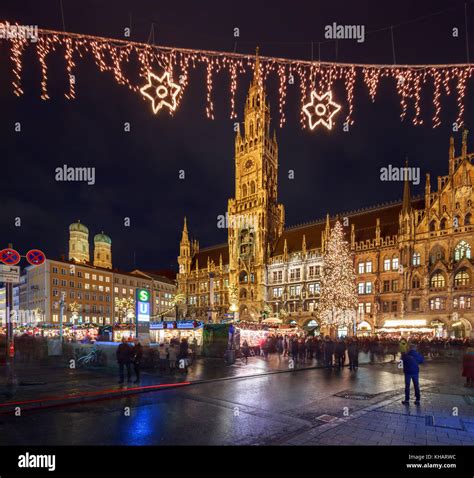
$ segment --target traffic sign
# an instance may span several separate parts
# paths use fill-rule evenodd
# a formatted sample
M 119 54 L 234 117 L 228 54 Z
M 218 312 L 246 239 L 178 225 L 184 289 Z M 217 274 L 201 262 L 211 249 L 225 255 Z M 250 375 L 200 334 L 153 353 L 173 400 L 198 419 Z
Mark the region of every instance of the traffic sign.
M 0 282 L 11 283 L 17 283 L 19 282 L 20 270 L 20 266 L 0 265 Z
M 21 259 L 21 257 L 19 253 L 15 250 L 10 248 L 7 248 L 0 251 L 0 262 L 2 262 L 7 265 L 15 265 L 19 263 Z
M 32 265 L 40 265 L 44 263 L 46 259 L 46 257 L 44 253 L 40 250 L 36 249 L 31 249 L 33 250 L 28 251 L 25 257 L 26 257 L 27 261 Z

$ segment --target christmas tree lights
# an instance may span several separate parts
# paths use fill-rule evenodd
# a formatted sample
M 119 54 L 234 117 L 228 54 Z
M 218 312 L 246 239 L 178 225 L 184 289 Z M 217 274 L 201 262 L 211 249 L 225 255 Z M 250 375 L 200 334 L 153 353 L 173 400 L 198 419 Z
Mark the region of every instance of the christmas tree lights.
M 33 47 L 41 68 L 40 97 L 47 101 L 52 93 L 48 90 L 48 60 L 51 56 L 60 54 L 64 56 L 69 86 L 64 95 L 70 101 L 76 97 L 75 69 L 79 61 L 92 58 L 100 72 L 109 73 L 116 82 L 139 94 L 152 74 L 161 78 L 167 73 L 169 77 L 179 79 L 174 85 L 170 111 L 178 107 L 189 83 L 189 71 L 203 65 L 206 71 L 206 114 L 208 118 L 214 119 L 213 89 L 215 74 L 227 74 L 229 79 L 230 118 L 236 119 L 235 97 L 240 84 L 246 86 L 248 82 L 239 82 L 239 76 L 250 73 L 255 69 L 257 62 L 255 55 L 170 47 L 74 33 L 37 29 L 37 36 L 33 39 L 17 34 L 6 35 L 1 39 L 9 48 L 11 63 L 13 93 L 19 97 L 25 93 L 22 85 L 24 52 Z M 262 87 L 267 83 L 276 79 L 278 83 L 278 97 L 279 123 L 282 127 L 286 120 L 284 111 L 289 88 L 298 88 L 301 105 L 300 121 L 303 128 L 312 127 L 304 108 L 314 100 L 314 95 L 337 91 L 338 102 L 345 111 L 344 126 L 353 125 L 355 84 L 359 81 L 365 86 L 371 99 L 375 103 L 380 82 L 385 79 L 392 83 L 399 98 L 401 121 L 409 117 L 413 125 L 420 125 L 426 122 L 421 106 L 431 102 L 434 112 L 430 122 L 434 128 L 441 124 L 442 100 L 445 96 L 456 95 L 457 115 L 454 120 L 459 128 L 463 126 L 463 120 L 467 87 L 474 68 L 470 63 L 461 64 L 417 65 L 372 65 L 368 64 L 309 61 L 260 56 L 258 60 L 259 82 Z M 2 22 L 0 26 L 1 31 L 22 31 L 21 26 Z M 341 91 L 345 91 L 345 102 L 341 96 Z
M 337 328 L 341 326 L 347 327 L 354 325 L 358 303 L 353 260 L 347 241 L 345 242 L 343 228 L 339 221 L 336 221 L 327 241 L 324 257 L 324 266 L 322 269 L 320 292 L 320 298 L 318 306 L 318 315 L 321 325 L 333 327 Z

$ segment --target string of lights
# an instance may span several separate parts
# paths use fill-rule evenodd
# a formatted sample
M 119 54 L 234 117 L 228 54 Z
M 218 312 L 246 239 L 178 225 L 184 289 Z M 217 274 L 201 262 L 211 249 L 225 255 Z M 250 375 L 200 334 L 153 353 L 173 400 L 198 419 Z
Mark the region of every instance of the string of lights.
M 288 88 L 298 87 L 301 104 L 300 122 L 303 128 L 313 129 L 314 125 L 333 126 L 333 114 L 341 109 L 341 98 L 337 99 L 333 88 L 339 83 L 345 93 L 345 126 L 353 125 L 355 84 L 360 80 L 366 87 L 371 100 L 375 102 L 381 79 L 393 80 L 400 103 L 400 119 L 405 120 L 410 108 L 412 125 L 425 124 L 422 109 L 422 99 L 432 102 L 434 113 L 431 119 L 433 128 L 441 125 L 442 101 L 443 96 L 455 95 L 457 106 L 456 124 L 462 128 L 467 86 L 473 72 L 474 66 L 469 63 L 447 64 L 427 64 L 407 65 L 350 63 L 302 60 L 264 56 L 258 56 L 258 64 L 255 55 L 167 46 L 61 31 L 38 29 L 38 37 L 31 41 L 18 33 L 21 25 L 4 22 L 0 24 L 0 31 L 18 32 L 16 34 L 2 35 L 9 44 L 12 69 L 12 87 L 15 95 L 23 96 L 23 57 L 27 48 L 34 48 L 41 68 L 41 97 L 44 101 L 50 98 L 48 90 L 48 57 L 56 51 L 61 51 L 64 56 L 69 87 L 64 94 L 69 101 L 76 97 L 75 70 L 78 62 L 91 57 L 100 72 L 109 73 L 117 83 L 143 95 L 152 102 L 153 113 L 157 113 L 164 107 L 172 114 L 180 104 L 189 84 L 189 72 L 202 64 L 206 70 L 206 116 L 214 120 L 213 84 L 215 76 L 224 72 L 230 77 L 230 118 L 236 118 L 235 99 L 239 84 L 239 77 L 258 67 L 262 88 L 272 75 L 277 77 L 279 121 L 281 128 L 286 122 L 285 107 Z M 331 101 L 332 108 L 323 102 L 315 103 L 315 99 L 328 97 Z M 151 86 L 155 94 L 143 94 L 144 86 Z

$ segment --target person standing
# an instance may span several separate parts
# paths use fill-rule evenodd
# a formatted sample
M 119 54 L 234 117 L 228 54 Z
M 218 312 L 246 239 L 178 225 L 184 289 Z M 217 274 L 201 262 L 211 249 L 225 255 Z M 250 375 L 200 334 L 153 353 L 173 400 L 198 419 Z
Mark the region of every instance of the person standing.
M 349 360 L 349 367 L 351 371 L 356 369 L 358 366 L 358 342 L 356 338 L 351 338 L 347 347 Z
M 335 353 L 337 364 L 339 370 L 344 367 L 345 360 L 346 346 L 345 342 L 343 338 L 342 338 L 337 341 L 337 342 L 335 346 Z
M 127 370 L 127 381 L 130 382 L 131 380 L 131 370 L 132 350 L 127 342 L 125 337 L 122 337 L 122 341 L 118 347 L 116 352 L 116 356 L 119 367 L 119 384 L 124 383 L 124 366 Z
M 334 343 L 329 336 L 325 336 L 324 347 L 324 361 L 326 368 L 332 368 L 333 364 L 333 356 L 335 347 Z
M 465 386 L 470 388 L 474 387 L 474 348 L 470 347 L 465 351 L 463 358 L 463 369 L 462 376 L 466 378 Z
M 168 348 L 169 366 L 171 372 L 174 372 L 176 368 L 177 353 L 177 349 L 175 344 L 173 343 L 172 342 Z
M 413 381 L 415 392 L 415 404 L 420 405 L 419 371 L 419 365 L 425 361 L 422 355 L 416 351 L 416 346 L 412 344 L 409 351 L 402 354 L 403 368 L 405 376 L 405 399 L 401 404 L 407 405 L 409 404 L 410 394 L 410 386 L 412 381 Z
M 244 340 L 243 344 L 242 345 L 242 354 L 244 358 L 246 365 L 248 362 L 248 357 L 250 354 L 249 346 L 247 340 Z
M 294 366 L 295 365 L 296 365 L 298 361 L 298 341 L 296 337 L 292 337 L 290 340 L 291 354 Z
M 140 342 L 138 341 L 137 341 L 133 349 L 133 361 L 135 376 L 136 378 L 134 383 L 138 383 L 140 380 L 140 370 L 143 354 L 143 348 Z
M 184 337 L 181 341 L 179 349 L 178 361 L 179 365 L 179 369 L 185 371 L 183 372 L 187 373 L 188 365 L 188 350 L 189 348 L 187 340 Z

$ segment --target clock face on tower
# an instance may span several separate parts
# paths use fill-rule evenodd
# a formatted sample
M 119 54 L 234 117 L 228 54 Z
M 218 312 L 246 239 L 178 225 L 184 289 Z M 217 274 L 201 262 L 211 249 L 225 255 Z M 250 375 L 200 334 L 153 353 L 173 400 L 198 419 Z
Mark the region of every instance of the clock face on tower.
M 245 164 L 245 169 L 248 170 L 253 166 L 253 161 L 250 159 L 248 159 Z

